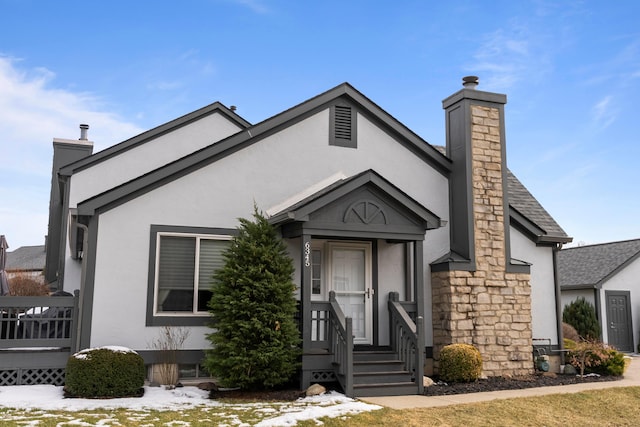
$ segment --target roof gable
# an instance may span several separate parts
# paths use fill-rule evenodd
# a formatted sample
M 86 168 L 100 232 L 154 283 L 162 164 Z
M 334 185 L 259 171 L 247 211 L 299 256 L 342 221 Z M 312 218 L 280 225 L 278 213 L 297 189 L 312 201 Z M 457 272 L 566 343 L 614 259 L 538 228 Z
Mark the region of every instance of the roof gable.
M 599 287 L 606 281 L 623 269 L 640 256 L 640 239 L 577 247 L 564 249 L 558 253 L 558 277 L 560 286 L 564 289 L 589 288 Z
M 358 112 L 365 116 L 427 163 L 444 175 L 449 173 L 452 163 L 435 148 L 418 136 L 347 83 L 344 83 L 332 89 L 264 121 L 249 127 L 244 130 L 135 179 L 82 202 L 78 206 L 79 214 L 90 215 L 99 209 L 107 210 L 196 170 L 257 142 L 328 107 L 338 100 L 345 100 L 356 107 Z
M 76 172 L 87 168 L 153 140 L 165 134 L 169 133 L 212 114 L 219 114 L 237 126 L 241 130 L 250 126 L 250 123 L 230 109 L 219 102 L 215 102 L 209 105 L 192 112 L 133 137 L 118 144 L 112 146 L 92 155 L 65 166 L 60 170 L 60 174 L 64 176 L 69 176 Z
M 356 237 L 362 234 L 369 237 L 374 236 L 391 239 L 424 239 L 424 230 L 441 227 L 440 218 L 392 184 L 373 170 L 368 170 L 352 177 L 337 181 L 274 215 L 269 219 L 272 224 L 283 226 L 283 234 L 288 236 L 299 235 L 303 229 L 310 234 L 325 234 Z

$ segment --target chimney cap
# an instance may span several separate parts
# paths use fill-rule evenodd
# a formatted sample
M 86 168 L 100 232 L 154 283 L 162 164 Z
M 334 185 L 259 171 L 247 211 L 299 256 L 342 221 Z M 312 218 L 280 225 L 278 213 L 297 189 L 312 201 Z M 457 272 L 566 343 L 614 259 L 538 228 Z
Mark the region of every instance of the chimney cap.
M 463 86 L 466 88 L 471 89 L 475 89 L 479 83 L 479 79 L 478 76 L 465 76 L 467 77 L 463 77 Z
M 79 125 L 81 132 L 79 140 L 84 141 L 88 140 L 87 136 L 88 128 L 89 130 L 89 125 L 87 124 L 81 124 Z
M 237 106 L 233 105 L 232 105 L 228 108 L 232 111 L 235 112 L 237 110 Z

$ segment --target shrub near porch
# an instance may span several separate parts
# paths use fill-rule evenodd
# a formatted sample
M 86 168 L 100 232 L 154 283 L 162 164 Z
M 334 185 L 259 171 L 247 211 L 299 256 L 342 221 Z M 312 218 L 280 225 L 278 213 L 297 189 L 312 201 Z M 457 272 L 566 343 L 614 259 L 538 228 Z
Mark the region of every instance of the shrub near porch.
M 225 386 L 240 387 L 244 389 L 256 389 L 271 388 L 290 381 L 298 366 L 299 334 L 294 318 L 296 311 L 295 286 L 292 280 L 294 269 L 293 263 L 287 252 L 285 244 L 278 238 L 275 228 L 255 208 L 254 221 L 240 219 L 239 233 L 233 240 L 225 255 L 225 265 L 214 274 L 213 295 L 209 305 L 215 331 L 207 336 L 214 346 L 207 353 L 204 363 L 205 368 Z

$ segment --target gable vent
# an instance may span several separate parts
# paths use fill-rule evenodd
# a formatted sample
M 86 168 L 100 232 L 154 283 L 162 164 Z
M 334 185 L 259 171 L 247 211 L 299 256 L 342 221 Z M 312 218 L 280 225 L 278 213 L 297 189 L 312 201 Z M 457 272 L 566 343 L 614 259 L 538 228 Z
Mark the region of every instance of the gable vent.
M 352 128 L 351 119 L 351 107 L 347 106 L 343 106 L 335 105 L 335 118 L 334 116 L 335 123 L 334 134 L 335 138 L 340 139 L 351 140 L 351 132 Z
M 353 106 L 342 103 L 340 104 L 335 104 L 331 107 L 330 130 L 330 138 L 329 145 L 352 148 L 357 148 L 356 123 L 356 112 Z

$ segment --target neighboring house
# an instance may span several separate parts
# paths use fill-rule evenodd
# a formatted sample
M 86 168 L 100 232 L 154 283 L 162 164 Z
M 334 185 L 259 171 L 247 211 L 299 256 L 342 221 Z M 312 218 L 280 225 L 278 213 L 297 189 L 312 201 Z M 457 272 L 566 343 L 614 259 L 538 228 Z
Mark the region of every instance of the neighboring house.
M 45 245 L 27 246 L 20 247 L 13 251 L 7 253 L 6 270 L 8 279 L 10 280 L 15 277 L 20 276 L 25 276 L 44 283 L 44 272 L 46 256 Z
M 209 344 L 207 303 L 212 272 L 221 265 L 221 254 L 236 231 L 238 217 L 251 217 L 254 204 L 266 212 L 283 237 L 294 260 L 303 347 L 301 385 L 327 380 L 353 381 L 353 395 L 417 393 L 421 388 L 422 367 L 437 359 L 441 346 L 456 342 L 472 343 L 482 352 L 484 375 L 524 374 L 533 371 L 533 340 L 542 339 L 556 349 L 559 343 L 559 292 L 554 275 L 554 251 L 571 239 L 506 167 L 504 95 L 474 90 L 477 82 L 469 81 L 464 88 L 443 101 L 448 129 L 444 155 L 346 82 L 254 126 L 218 102 L 94 154 L 84 126 L 80 140 L 55 139 L 47 269 L 47 281 L 66 291 L 81 290 L 80 348 L 115 344 L 137 349 L 149 365 L 159 360 L 151 345 L 163 326 L 190 327 L 190 335 L 179 355 L 181 365 L 198 374 L 198 363 Z M 383 353 L 366 354 L 361 351 L 390 349 L 402 360 L 409 379 L 377 379 L 352 373 L 355 365 L 362 369 L 361 358 L 391 358 Z M 351 347 L 333 336 L 342 324 L 335 305 L 352 321 L 352 337 L 341 335 L 346 343 L 353 341 L 355 353 L 349 357 Z M 403 353 L 393 343 L 412 347 Z M 416 355 L 418 364 L 406 361 Z M 337 304 L 328 303 L 334 294 Z
M 601 327 L 603 341 L 624 352 L 634 352 L 638 348 L 640 331 L 640 239 L 576 247 L 564 249 L 558 253 L 558 275 L 561 287 L 563 307 L 582 296 L 594 305 Z

